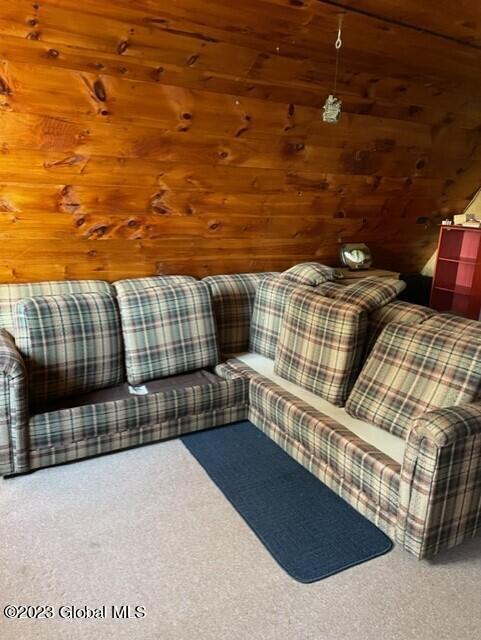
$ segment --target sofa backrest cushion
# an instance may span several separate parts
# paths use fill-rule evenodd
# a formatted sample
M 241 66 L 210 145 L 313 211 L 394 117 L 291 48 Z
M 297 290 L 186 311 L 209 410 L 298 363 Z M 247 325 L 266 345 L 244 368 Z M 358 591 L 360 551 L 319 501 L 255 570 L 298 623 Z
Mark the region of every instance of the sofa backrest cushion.
M 292 267 L 280 274 L 281 278 L 288 280 L 296 284 L 311 286 L 317 286 L 326 281 L 331 281 L 335 279 L 336 275 L 336 271 L 334 268 L 315 262 L 307 262 L 298 264 Z
M 301 289 L 293 292 L 288 298 L 280 332 L 275 359 L 274 371 L 283 378 L 301 386 L 335 405 L 343 406 L 349 393 L 359 369 L 364 348 L 367 324 L 367 313 L 358 306 L 323 297 L 314 291 Z
M 182 284 L 187 282 L 196 282 L 197 280 L 193 276 L 179 275 L 162 275 L 158 276 L 151 276 L 147 277 L 123 279 L 114 282 L 113 286 L 118 294 L 126 293 L 130 291 L 158 286 Z
M 204 282 L 187 282 L 175 284 L 141 289 L 119 294 L 118 299 L 121 316 L 125 351 L 126 370 L 128 382 L 133 385 L 139 385 L 151 380 L 216 365 L 218 361 L 218 352 L 214 320 L 209 289 Z
M 368 313 L 385 305 L 396 298 L 406 287 L 406 283 L 401 280 L 393 278 L 383 278 L 374 276 L 361 279 L 349 285 L 347 285 L 335 293 L 335 298 L 339 301 L 356 304 L 361 307 Z
M 250 340 L 249 350 L 274 360 L 283 315 L 289 295 L 298 288 L 312 290 L 311 288 L 300 285 L 280 277 L 275 277 L 262 280 L 256 291 L 251 323 Z
M 266 273 L 252 273 L 210 276 L 203 279 L 210 289 L 216 324 L 219 348 L 222 354 L 231 354 L 245 352 L 249 347 L 250 326 L 255 296 L 258 285 L 266 278 L 278 274 L 265 272 Z
M 421 324 L 392 323 L 387 325 L 378 339 L 355 384 L 346 404 L 346 411 L 352 416 L 376 425 L 398 436 L 406 437 L 413 420 L 425 412 L 470 402 L 476 398 L 481 381 L 481 341 L 461 334 L 443 333 Z
M 458 316 L 448 313 L 438 313 L 432 312 L 429 318 L 428 318 L 423 322 L 423 326 L 428 327 L 441 332 L 450 332 L 461 333 L 465 336 L 471 335 L 475 338 L 481 339 L 481 321 L 470 319 Z
M 423 323 L 436 313 L 433 309 L 407 302 L 398 300 L 393 301 L 375 310 L 369 314 L 368 334 L 366 348 L 367 354 L 371 351 L 375 343 L 385 326 L 391 322 L 400 323 Z
M 57 295 L 61 295 L 71 293 L 85 293 L 89 292 L 108 293 L 112 293 L 112 287 L 108 282 L 100 280 L 87 280 L 67 281 L 49 281 L 32 283 L 16 284 L 0 284 L 0 328 L 4 328 L 12 335 L 14 335 L 14 320 L 16 305 L 19 300 L 36 296 Z
M 108 293 L 78 293 L 53 296 L 39 296 L 20 300 L 16 305 L 15 322 L 15 331 L 17 348 L 24 358 L 28 373 L 30 402 L 35 408 L 51 400 L 117 385 L 124 379 L 122 341 L 120 327 L 120 320 L 115 299 Z

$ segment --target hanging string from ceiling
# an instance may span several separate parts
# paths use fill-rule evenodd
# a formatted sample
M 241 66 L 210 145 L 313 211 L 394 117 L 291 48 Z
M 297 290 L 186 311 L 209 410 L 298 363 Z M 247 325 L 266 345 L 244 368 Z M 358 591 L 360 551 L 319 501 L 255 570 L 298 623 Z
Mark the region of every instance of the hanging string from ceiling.
M 322 118 L 325 123 L 336 123 L 339 121 L 341 113 L 342 102 L 339 98 L 335 97 L 337 90 L 338 75 L 340 55 L 342 44 L 342 34 L 343 14 L 340 14 L 338 18 L 338 25 L 337 38 L 335 43 L 336 54 L 334 80 L 333 93 L 328 96 L 323 107 L 323 113 Z

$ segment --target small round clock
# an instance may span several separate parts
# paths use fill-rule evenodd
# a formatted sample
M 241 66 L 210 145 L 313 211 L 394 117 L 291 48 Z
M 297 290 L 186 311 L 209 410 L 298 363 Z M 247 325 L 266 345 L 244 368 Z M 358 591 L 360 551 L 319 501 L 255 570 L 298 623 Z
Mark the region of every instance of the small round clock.
M 370 251 L 366 244 L 360 243 L 355 244 L 345 244 L 341 246 L 340 253 L 340 258 L 343 265 L 347 266 L 350 270 L 368 269 L 372 263 Z

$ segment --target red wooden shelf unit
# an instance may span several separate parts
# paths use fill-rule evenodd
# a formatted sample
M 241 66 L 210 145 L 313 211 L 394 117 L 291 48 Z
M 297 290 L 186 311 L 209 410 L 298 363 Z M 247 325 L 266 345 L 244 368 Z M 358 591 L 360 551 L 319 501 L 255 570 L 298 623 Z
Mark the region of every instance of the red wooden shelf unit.
M 436 267 L 431 294 L 431 307 L 439 311 L 449 312 L 472 319 L 479 319 L 481 308 L 481 229 L 457 226 L 447 226 L 440 229 Z

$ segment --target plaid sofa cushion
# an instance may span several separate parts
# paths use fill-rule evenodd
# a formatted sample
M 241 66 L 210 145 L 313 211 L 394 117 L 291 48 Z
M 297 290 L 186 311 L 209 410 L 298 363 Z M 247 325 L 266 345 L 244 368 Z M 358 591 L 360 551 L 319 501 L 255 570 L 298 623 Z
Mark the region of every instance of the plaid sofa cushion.
M 15 318 L 16 344 L 25 361 L 28 373 L 30 402 L 35 406 L 50 400 L 116 385 L 123 379 L 122 347 L 119 316 L 115 301 L 111 295 L 100 293 L 81 293 L 55 296 L 43 296 L 24 299 L 17 303 Z
M 432 328 L 432 329 L 443 332 L 450 332 L 461 333 L 465 336 L 471 335 L 475 338 L 481 339 L 481 322 L 447 313 L 436 313 L 432 312 L 428 318 L 424 321 L 423 326 Z
M 141 289 L 119 294 L 118 298 L 122 322 L 122 329 L 124 340 L 127 377 L 130 384 L 137 385 L 151 380 L 215 365 L 218 361 L 218 353 L 214 319 L 208 285 L 202 282 L 187 282 L 169 286 Z
M 246 273 L 241 274 L 210 276 L 203 279 L 211 291 L 212 301 L 215 316 L 219 346 L 222 353 L 228 354 L 239 353 L 248 350 L 250 326 L 256 290 L 261 281 L 268 277 L 278 275 L 274 273 Z
M 334 280 L 336 276 L 336 272 L 334 268 L 315 262 L 306 262 L 294 266 L 280 274 L 280 277 L 297 284 L 301 284 L 309 286 L 317 286 L 326 281 L 330 281 Z
M 399 323 L 422 323 L 436 313 L 434 310 L 418 305 L 403 301 L 395 300 L 373 311 L 369 315 L 368 333 L 366 351 L 370 352 L 379 336 L 386 325 L 392 322 Z
M 347 493 L 355 493 L 354 489 L 360 490 L 377 506 L 392 513 L 397 513 L 400 476 L 400 465 L 389 457 L 351 432 L 332 418 L 318 411 L 303 401 L 262 376 L 255 376 L 250 381 L 250 405 L 249 419 L 271 435 L 271 431 L 281 431 L 289 437 L 290 445 L 287 451 L 295 457 L 294 452 L 301 450 L 313 455 L 320 464 L 329 468 L 338 479 L 340 487 L 349 488 Z
M 291 293 L 288 298 L 277 345 L 274 370 L 278 375 L 311 391 L 335 405 L 343 406 L 357 374 L 363 352 L 367 325 L 367 314 L 356 305 L 341 302 L 320 296 L 316 291 L 300 289 Z
M 418 325 L 391 323 L 384 329 L 357 380 L 346 404 L 346 410 L 350 415 L 374 424 L 404 438 L 411 428 L 413 419 L 428 411 L 470 402 L 475 398 L 481 383 L 481 341 L 451 333 L 442 334 L 422 324 Z
M 113 283 L 113 285 L 118 295 L 139 289 L 168 285 L 182 284 L 196 281 L 195 277 L 182 275 L 176 276 L 177 275 L 169 276 L 154 276 L 138 278 L 132 278 L 119 280 Z
M 343 287 L 336 292 L 335 297 L 338 301 L 342 301 L 348 303 L 353 303 L 361 307 L 369 313 L 378 308 L 385 305 L 397 297 L 406 287 L 406 283 L 401 280 L 392 278 L 367 277 Z
M 20 284 L 0 284 L 0 328 L 4 328 L 14 336 L 14 320 L 16 304 L 19 300 L 36 296 L 53 295 L 61 295 L 71 293 L 82 293 L 95 292 L 108 294 L 112 292 L 112 288 L 109 283 L 101 280 L 80 280 L 76 281 L 50 281 Z
M 219 378 L 218 382 L 203 385 L 169 389 L 162 392 L 145 395 L 135 395 L 119 400 L 84 405 L 42 413 L 32 416 L 29 423 L 31 451 L 64 445 L 74 442 L 80 443 L 108 436 L 115 433 L 139 434 L 137 444 L 142 443 L 141 434 L 156 425 L 171 424 L 170 433 L 165 433 L 164 437 L 179 435 L 181 424 L 191 417 L 206 415 L 206 420 L 201 428 L 207 428 L 219 423 L 215 421 L 216 414 L 222 415 L 225 410 L 234 407 L 245 409 L 248 403 L 248 384 L 244 379 L 224 380 Z M 101 451 L 105 450 L 99 441 L 98 445 Z M 225 416 L 227 424 L 229 415 L 226 411 Z M 56 463 L 53 455 L 50 464 Z M 245 413 L 239 416 L 245 418 Z M 48 451 L 46 456 L 48 462 Z
M 250 342 L 249 350 L 263 355 L 269 358 L 274 359 L 280 329 L 287 299 L 293 291 L 302 286 L 281 277 L 275 277 L 262 280 L 256 291 L 251 323 Z

